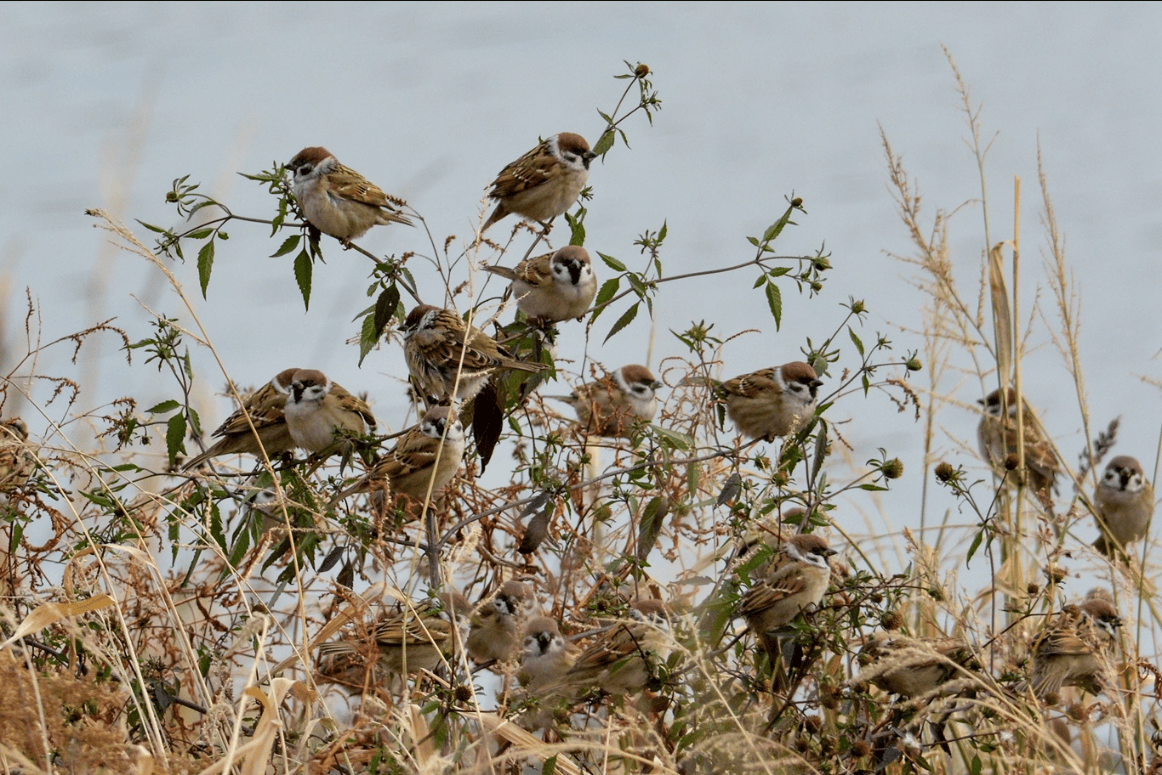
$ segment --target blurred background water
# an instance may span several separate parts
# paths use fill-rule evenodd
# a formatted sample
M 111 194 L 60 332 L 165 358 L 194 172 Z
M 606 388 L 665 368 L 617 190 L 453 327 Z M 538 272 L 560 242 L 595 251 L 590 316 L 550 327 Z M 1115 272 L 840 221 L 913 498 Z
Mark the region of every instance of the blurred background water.
M 849 296 L 867 301 L 864 341 L 885 333 L 901 356 L 920 346 L 922 296 L 909 281 L 913 271 L 888 255 L 912 252 L 888 188 L 881 130 L 917 181 L 929 213 L 961 207 L 951 222 L 952 261 L 971 301 L 985 248 L 979 178 L 946 46 L 970 88 L 990 148 L 986 168 L 992 241 L 1011 237 L 1013 175 L 1022 177 L 1023 314 L 1038 300 L 1052 329 L 1058 326 L 1040 267 L 1044 244 L 1036 166 L 1040 152 L 1082 306 L 1081 354 L 1094 426 L 1124 417 L 1116 453 L 1136 455 L 1155 473 L 1160 422 L 1157 379 L 1160 218 L 1157 135 L 1162 116 L 1159 6 L 1116 4 L 448 4 L 428 5 L 61 3 L 0 6 L 0 127 L 14 178 L 0 186 L 0 250 L 6 373 L 25 352 L 25 288 L 36 302 L 33 337 L 45 343 L 111 317 L 134 341 L 150 334 L 148 309 L 192 322 L 158 271 L 136 256 L 112 249 L 83 209 L 103 207 L 121 218 L 177 227 L 180 221 L 163 197 L 182 174 L 241 214 L 270 218 L 272 199 L 235 172 L 258 172 L 316 143 L 422 212 L 436 237 L 470 238 L 486 183 L 543 135 L 576 130 L 594 142 L 623 87 L 624 60 L 649 64 L 663 105 L 651 128 L 640 115 L 625 123 L 632 151 L 620 145 L 592 169 L 587 245 L 640 268 L 637 235 L 669 225 L 661 256 L 667 275 L 741 263 L 754 253 L 744 237 L 763 233 L 795 192 L 807 210 L 776 244 L 781 255 L 812 254 L 823 245 L 834 268 L 820 297 L 809 299 L 786 284 L 783 329 L 776 331 L 751 271 L 663 285 L 656 308 L 654 343 L 646 315 L 602 347 L 613 313 L 596 326 L 588 356 L 611 367 L 683 354 L 670 333 L 705 317 L 721 335 L 759 328 L 725 348 L 726 376 L 797 358 L 808 337 L 818 343 L 840 323 Z M 304 312 L 288 258 L 268 258 L 277 246 L 264 227 L 236 224 L 219 250 L 207 299 L 199 299 L 194 262 L 174 266 L 234 381 L 256 385 L 290 364 L 318 367 L 353 391 L 366 391 L 381 422 L 396 429 L 406 421 L 401 347 L 389 343 L 357 367 L 355 316 L 367 306 L 368 260 L 324 243 L 328 263 L 316 267 L 311 310 Z M 919 522 L 923 428 L 875 394 L 848 397 L 832 410 L 858 464 L 884 450 L 906 462 L 906 475 L 882 499 L 854 498 L 835 518 L 857 533 L 866 520 L 880 536 Z M 70 376 L 82 386 L 73 415 L 131 393 L 145 406 L 174 394 L 174 386 L 138 356 L 130 367 L 112 336 L 90 342 L 74 366 L 70 347 L 55 347 L 16 372 Z M 1081 417 L 1071 379 L 1041 320 L 1033 319 L 1024 390 L 1067 456 L 1082 449 Z M 970 375 L 942 386 L 967 406 L 940 415 L 936 450 L 984 478 L 986 469 L 973 456 L 981 382 Z M 46 406 L 52 386 L 33 382 L 29 404 L 10 394 L 4 413 L 21 412 L 39 438 L 67 418 L 62 400 Z M 233 407 L 216 393 L 226 382 L 207 350 L 193 349 L 204 422 L 212 429 Z M 420 229 L 377 228 L 359 242 L 377 254 L 432 253 Z M 564 331 L 563 356 L 581 357 L 580 326 Z M 941 491 L 930 496 L 930 520 L 958 505 Z M 439 301 L 439 286 L 415 261 L 425 299 Z M 857 363 L 847 345 L 842 367 Z

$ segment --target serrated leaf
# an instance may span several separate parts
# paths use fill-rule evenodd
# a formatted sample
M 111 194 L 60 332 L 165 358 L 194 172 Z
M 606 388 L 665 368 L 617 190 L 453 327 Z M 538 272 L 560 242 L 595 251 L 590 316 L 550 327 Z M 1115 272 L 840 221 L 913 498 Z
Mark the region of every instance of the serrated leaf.
M 861 341 L 858 337 L 854 332 L 854 330 L 849 327 L 848 329 L 850 338 L 857 349 L 862 358 L 864 355 L 864 347 Z
M 186 430 L 186 420 L 184 414 L 178 413 L 170 418 L 167 423 L 166 440 L 168 457 L 171 463 L 175 462 L 178 455 L 183 450 L 183 442 Z
M 195 240 L 199 240 L 204 239 L 213 233 L 213 228 L 203 228 L 195 231 L 185 236 L 186 239 Z
M 287 238 L 276 252 L 270 257 L 274 258 L 284 256 L 292 252 L 297 248 L 301 238 L 301 235 L 294 235 Z
M 606 342 L 618 332 L 626 327 L 635 319 L 640 302 L 634 304 L 626 310 L 616 322 L 603 341 L 603 345 Z
M 760 241 L 756 238 L 747 236 L 746 238 L 749 243 L 753 246 L 757 247 L 760 245 Z
M 975 553 L 983 541 L 984 531 L 980 530 L 976 534 L 966 555 L 966 566 L 967 568 Z
M 595 310 L 592 317 L 593 322 L 605 309 L 605 304 L 617 294 L 620 286 L 620 280 L 616 277 L 603 283 L 595 299 L 593 306 Z
M 822 421 L 819 424 L 819 429 L 816 440 L 816 446 L 814 452 L 812 464 L 813 476 L 818 476 L 822 468 L 827 453 L 828 445 L 828 440 L 827 423 Z
M 607 130 L 598 141 L 592 150 L 595 155 L 601 156 L 608 152 L 613 147 L 615 140 L 615 136 L 613 130 Z
M 765 290 L 769 308 L 776 323 L 776 330 L 780 329 L 781 325 L 782 306 L 781 293 L 777 285 L 769 282 Z
M 360 343 L 360 352 L 358 364 L 361 367 L 363 361 L 366 356 L 375 346 L 379 340 L 379 335 L 376 331 L 374 318 L 373 314 L 368 314 L 364 318 L 361 328 Z
M 767 282 L 767 278 L 766 275 L 760 275 L 756 280 L 751 289 L 756 289 L 760 286 Z
M 721 506 L 728 503 L 737 497 L 741 490 L 742 484 L 742 478 L 739 473 L 734 472 L 727 478 L 719 495 L 716 500 L 716 505 Z
M 793 208 L 789 207 L 783 215 L 765 231 L 762 241 L 764 244 L 776 239 L 787 224 L 791 223 L 790 218 Z
M 161 234 L 169 234 L 169 230 L 164 228 L 152 225 L 138 219 L 135 219 L 137 223 L 138 223 L 145 228 L 150 231 Z
M 346 547 L 342 545 L 338 545 L 331 550 L 326 556 L 318 569 L 320 573 L 329 571 L 341 558 L 345 551 Z
M 168 400 L 162 402 L 147 410 L 148 413 L 153 414 L 167 413 L 176 409 L 179 408 L 180 404 L 177 400 Z
M 614 257 L 598 252 L 599 257 L 612 269 L 618 272 L 622 272 L 626 271 L 626 266 Z
M 204 299 L 206 298 L 207 289 L 211 274 L 215 250 L 215 243 L 212 239 L 204 245 L 199 252 L 197 261 L 199 280 Z
M 296 257 L 294 263 L 294 272 L 297 284 L 303 297 L 305 309 L 309 309 L 309 302 L 311 290 L 312 275 L 313 265 L 307 251 L 303 250 Z
M 393 317 L 400 300 L 400 293 L 397 287 L 393 284 L 383 290 L 376 301 L 374 315 L 375 333 L 377 340 Z
M 671 448 L 681 450 L 690 450 L 693 446 L 693 440 L 687 435 L 656 425 L 650 424 L 659 440 L 664 440 Z
M 659 231 L 657 237 L 657 242 L 658 244 L 662 243 L 665 239 L 667 235 L 668 231 L 668 224 L 665 220 L 662 226 Z
M 577 246 L 584 246 L 586 233 L 583 220 L 566 212 L 565 217 L 571 231 L 570 245 Z

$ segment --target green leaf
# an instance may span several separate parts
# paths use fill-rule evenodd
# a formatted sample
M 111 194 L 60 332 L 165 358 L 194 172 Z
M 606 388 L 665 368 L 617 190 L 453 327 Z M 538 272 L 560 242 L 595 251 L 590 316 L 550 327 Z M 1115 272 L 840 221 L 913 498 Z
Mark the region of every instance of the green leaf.
M 603 341 L 603 344 L 633 321 L 637 314 L 638 307 L 640 302 L 634 304 L 626 310 L 613 326 Z
M 579 246 L 583 246 L 585 241 L 586 232 L 582 218 L 574 216 L 573 214 L 565 213 L 565 217 L 571 231 L 570 245 Z M 584 212 L 583 207 L 578 212 Z
M 975 553 L 982 543 L 984 535 L 984 529 L 978 531 L 974 537 L 966 556 L 966 566 L 967 568 Z
M 156 226 L 147 223 L 137 219 L 135 219 L 139 224 L 148 230 L 156 233 L 163 234 L 169 234 L 169 230 Z
M 379 340 L 379 336 L 375 328 L 375 322 L 373 314 L 368 314 L 364 319 L 361 329 L 360 342 L 360 352 L 358 364 L 361 367 L 363 361 L 366 356 L 375 346 Z
M 170 412 L 180 407 L 180 403 L 176 400 L 167 400 L 169 401 L 164 401 L 147 410 L 151 414 L 157 414 Z
M 294 263 L 294 274 L 304 301 L 304 307 L 309 310 L 309 305 L 313 265 L 306 250 L 302 250 L 296 257 Z
M 850 338 L 857 349 L 862 358 L 864 355 L 864 347 L 861 341 L 854 332 L 854 330 L 849 327 L 848 329 Z
M 189 234 L 185 235 L 185 239 L 196 240 L 204 239 L 213 233 L 213 228 L 203 228 L 195 231 Z
M 660 426 L 651 424 L 656 436 L 668 446 L 674 449 L 686 451 L 693 448 L 693 441 L 689 436 L 664 428 Z
M 761 285 L 768 281 L 766 275 L 760 275 L 756 280 L 752 287 L 753 289 L 757 289 Z
M 621 281 L 617 278 L 613 278 L 603 283 L 594 301 L 594 312 L 592 318 L 593 322 L 604 311 L 606 303 L 615 296 L 619 289 Z
M 760 245 L 760 241 L 756 238 L 747 236 L 746 240 L 753 246 L 757 247 Z
M 298 246 L 301 236 L 302 235 L 293 235 L 285 240 L 277 251 L 271 256 L 272 258 L 287 255 L 295 250 Z
M 215 242 L 211 239 L 199 251 L 197 260 L 199 280 L 204 299 L 205 299 L 214 259 L 215 247 Z
M 400 300 L 400 293 L 397 287 L 393 284 L 383 290 L 376 301 L 374 315 L 375 333 L 377 340 L 393 317 Z
M 167 424 L 166 440 L 168 457 L 171 463 L 176 462 L 177 455 L 183 451 L 183 442 L 186 430 L 186 419 L 183 413 L 177 413 L 170 418 Z
M 668 226 L 667 221 L 664 221 L 662 226 L 659 231 L 657 237 L 657 243 L 660 245 L 666 238 L 668 231 Z
M 789 207 L 781 218 L 768 228 L 764 234 L 762 242 L 767 243 L 777 238 L 786 225 L 791 224 L 790 217 L 794 208 Z
M 766 294 L 769 307 L 776 323 L 776 330 L 780 328 L 781 324 L 782 306 L 781 293 L 777 285 L 769 282 L 766 288 Z
M 597 156 L 601 156 L 608 152 L 613 147 L 615 140 L 615 133 L 611 130 L 607 130 L 599 139 L 597 143 L 592 150 Z
M 625 265 L 614 257 L 598 252 L 599 257 L 612 269 L 618 272 L 622 272 L 626 271 L 626 265 Z

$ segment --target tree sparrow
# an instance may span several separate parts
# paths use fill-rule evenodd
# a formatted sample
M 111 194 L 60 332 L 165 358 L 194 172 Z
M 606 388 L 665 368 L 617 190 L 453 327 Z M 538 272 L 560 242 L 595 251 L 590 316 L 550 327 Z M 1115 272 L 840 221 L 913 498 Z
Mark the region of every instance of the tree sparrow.
M 980 403 L 986 408 L 978 426 L 978 439 L 982 455 L 996 471 L 1001 472 L 1005 470 L 1007 457 L 1017 454 L 1017 430 L 1016 425 L 1017 405 L 1015 388 L 1006 388 L 1002 406 L 1002 394 L 999 389 L 992 392 Z M 1051 444 L 1040 435 L 1039 424 L 1026 402 L 1023 407 L 1024 427 L 1024 455 L 1028 476 L 1028 486 L 1046 504 L 1050 503 L 1059 466 Z
M 483 266 L 485 270 L 511 280 L 510 288 L 519 308 L 529 320 L 539 325 L 548 325 L 583 316 L 594 300 L 597 290 L 597 284 L 589 254 L 583 247 L 570 245 L 551 253 L 523 260 L 514 269 L 498 266 Z
M 781 540 L 779 536 L 771 536 L 777 542 L 775 558 L 768 576 L 755 584 L 739 603 L 737 614 L 745 618 L 749 628 L 771 655 L 778 654 L 777 631 L 789 624 L 804 611 L 814 609 L 820 602 L 829 585 L 831 574 L 828 558 L 836 553 L 821 536 L 814 534 L 797 534 Z
M 481 233 L 511 213 L 544 223 L 566 212 L 574 203 L 587 182 L 590 162 L 595 156 L 586 140 L 578 134 L 565 132 L 550 137 L 515 161 L 506 166 L 492 183 L 489 198 L 497 200 L 497 207 L 482 227 Z
M 1128 456 L 1116 456 L 1108 464 L 1094 494 L 1095 515 L 1102 534 L 1094 543 L 1094 547 L 1106 555 L 1111 556 L 1145 537 L 1155 507 L 1153 487 L 1145 478 L 1141 465 L 1135 458 Z
M 421 304 L 411 310 L 402 328 L 406 359 L 411 375 L 424 397 L 438 400 L 452 398 L 463 401 L 473 398 L 484 386 L 491 373 L 498 368 L 537 372 L 547 368 L 544 364 L 517 361 L 509 351 L 476 327 L 467 325 L 454 311 Z
M 1058 693 L 1061 688 L 1072 686 L 1080 687 L 1093 694 L 1099 693 L 1106 684 L 1105 667 L 1116 642 L 1113 629 L 1120 626 L 1121 621 L 1111 601 L 1103 596 L 1091 596 L 1079 605 L 1065 605 L 1055 622 L 1048 626 L 1033 642 L 1030 684 L 1035 695 L 1043 700 Z
M 409 608 L 389 616 L 376 625 L 372 643 L 365 643 L 356 638 L 345 638 L 320 644 L 318 650 L 320 674 L 350 685 L 362 685 L 362 679 L 369 656 L 376 655 L 379 666 L 391 674 L 402 675 L 434 669 L 453 654 L 456 639 L 452 624 L 435 609 L 423 604 L 414 609 Z
M 727 414 L 741 433 L 752 439 L 761 439 L 771 442 L 776 438 L 799 432 L 810 421 L 815 412 L 818 388 L 822 383 L 813 368 L 805 362 L 794 361 L 782 365 L 739 376 L 722 383 L 721 390 Z
M 240 453 L 260 455 L 264 449 L 269 459 L 293 449 L 296 445 L 287 426 L 284 411 L 293 378 L 300 369 L 292 368 L 281 371 L 269 382 L 246 397 L 241 408 L 233 412 L 213 433 L 219 440 L 203 452 L 186 463 L 183 470 L 194 468 L 212 457 Z
M 388 195 L 361 175 L 340 163 L 329 151 L 321 147 L 308 147 L 299 152 L 287 165 L 294 175 L 293 192 L 308 222 L 318 230 L 338 239 L 347 247 L 352 240 L 364 235 L 372 226 L 395 222 L 411 225 L 411 221 L 399 212 L 405 204 L 404 200 Z
M 420 423 L 404 432 L 394 447 L 374 464 L 370 471 L 335 497 L 334 502 L 356 494 L 370 492 L 377 495 L 384 503 L 387 496 L 404 499 L 408 512 L 417 516 L 428 492 L 435 498 L 452 479 L 462 463 L 465 445 L 464 431 L 454 408 L 442 405 L 435 405 L 428 409 Z
M 28 482 L 36 465 L 36 457 L 28 444 L 29 432 L 25 423 L 20 417 L 13 417 L 0 422 L 0 492 L 10 492 L 19 488 Z
M 859 653 L 873 662 L 859 677 L 891 693 L 911 699 L 932 693 L 948 681 L 964 675 L 966 670 L 980 669 L 973 653 L 966 643 L 959 638 L 919 639 L 881 633 L 869 640 Z
M 363 435 L 374 430 L 377 424 L 366 402 L 353 395 L 319 371 L 311 369 L 300 369 L 293 375 L 290 394 L 284 410 L 288 429 L 296 445 L 313 453 L 319 453 L 335 445 L 339 437 L 351 435 Z
M 629 618 L 617 622 L 609 629 L 599 634 L 561 679 L 562 684 L 582 693 L 595 686 L 610 694 L 627 694 L 642 690 L 657 673 L 658 667 L 666 662 L 671 650 L 671 640 L 669 611 L 661 600 L 647 599 L 634 603 L 629 610 Z
M 566 674 L 576 661 L 579 650 L 562 637 L 557 621 L 548 617 L 535 617 L 530 619 L 525 627 L 518 680 L 529 696 L 543 698 L 549 695 L 548 690 Z
M 595 382 L 578 385 L 571 396 L 546 396 L 569 403 L 577 413 L 580 425 L 584 431 L 597 436 L 630 438 L 638 422 L 648 423 L 653 420 L 657 411 L 656 390 L 663 386 L 645 366 L 633 364 L 623 367 Z
M 508 660 L 517 657 L 523 621 L 526 616 L 526 609 L 530 603 L 528 590 L 524 584 L 514 579 L 504 583 L 499 591 L 492 599 L 481 602 L 471 617 L 471 622 L 466 646 L 469 656 L 476 662 L 481 664 Z

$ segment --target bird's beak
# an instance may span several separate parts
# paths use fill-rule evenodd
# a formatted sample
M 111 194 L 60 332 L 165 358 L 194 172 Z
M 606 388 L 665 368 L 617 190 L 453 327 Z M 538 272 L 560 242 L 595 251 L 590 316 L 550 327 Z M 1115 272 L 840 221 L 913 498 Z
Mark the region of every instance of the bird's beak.
M 817 388 L 823 385 L 823 381 L 819 378 L 812 380 L 809 384 L 811 388 Z

